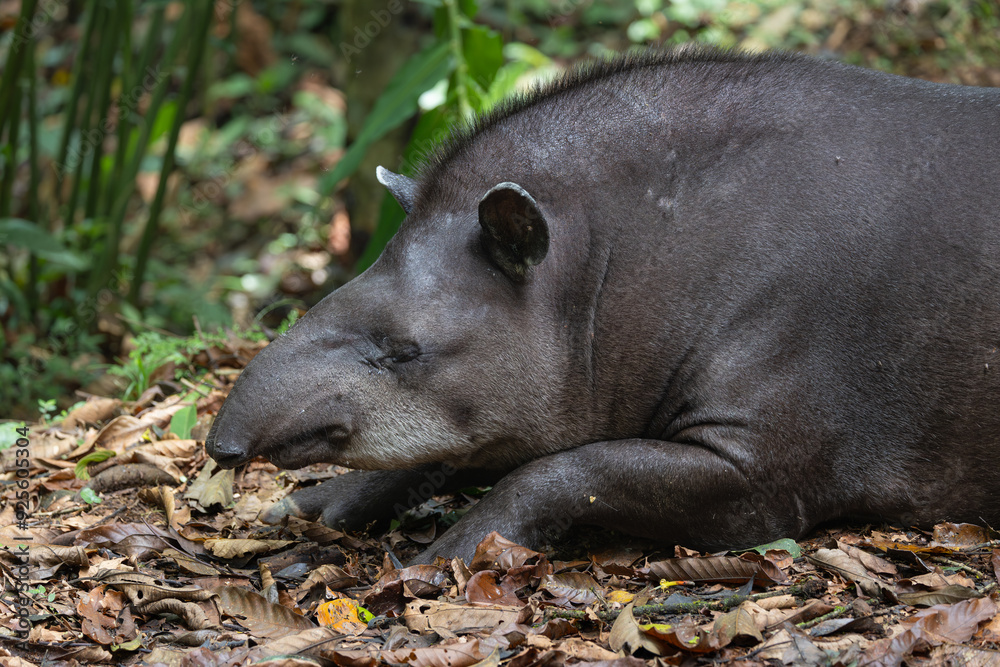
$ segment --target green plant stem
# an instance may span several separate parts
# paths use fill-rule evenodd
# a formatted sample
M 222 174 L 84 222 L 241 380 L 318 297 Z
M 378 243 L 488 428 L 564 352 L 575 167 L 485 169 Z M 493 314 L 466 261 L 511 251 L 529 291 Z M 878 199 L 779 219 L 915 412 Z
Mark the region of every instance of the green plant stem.
M 35 11 L 37 0 L 32 0 L 22 3 L 20 16 L 15 28 L 14 38 L 8 58 L 5 74 L 0 82 L 0 137 L 6 128 L 7 145 L 0 154 L 5 158 L 3 178 L 0 182 L 0 217 L 9 217 L 11 209 L 13 183 L 17 168 L 17 152 L 20 120 L 21 116 L 22 78 L 22 71 L 28 59 L 27 54 L 34 46 L 33 41 L 27 36 L 26 32 Z
M 186 11 L 192 12 L 192 21 L 193 29 L 190 35 L 191 51 L 188 59 L 187 73 L 177 101 L 177 111 L 172 124 L 164 157 L 157 189 L 141 239 L 129 294 L 130 303 L 139 307 L 141 285 L 143 280 L 152 243 L 157 230 L 159 218 L 165 197 L 169 175 L 173 171 L 177 142 L 184 119 L 184 111 L 191 97 L 206 45 L 208 33 L 214 11 L 214 3 L 197 3 L 193 1 L 188 4 Z M 202 13 L 194 13 L 200 8 Z
M 66 164 L 69 146 L 73 130 L 76 125 L 80 99 L 83 91 L 84 78 L 82 74 L 84 64 L 87 60 L 87 54 L 95 33 L 99 11 L 99 3 L 91 3 L 87 9 L 86 19 L 81 39 L 78 48 L 72 75 L 73 83 L 65 112 L 65 121 L 55 164 L 60 183 L 67 170 Z
M 633 607 L 633 615 L 638 616 L 649 616 L 688 613 L 697 613 L 705 610 L 724 611 L 734 608 L 748 600 L 757 600 L 792 593 L 796 587 L 791 587 L 787 590 L 766 592 L 748 595 L 742 595 L 736 594 L 723 599 L 711 600 L 697 600 L 685 603 L 657 604 L 639 606 Z M 588 617 L 586 610 L 568 610 L 554 609 L 545 613 L 546 618 L 584 619 Z M 621 612 L 620 609 L 594 612 L 601 621 L 614 621 Z
M 14 96 L 18 94 L 18 84 L 26 57 L 27 49 L 32 47 L 33 42 L 26 34 L 27 29 L 34 15 L 37 0 L 27 0 L 21 4 L 21 13 L 14 29 L 14 39 L 10 48 L 5 69 L 4 76 L 0 78 L 0 136 L 8 122 L 8 114 L 20 115 L 20 108 L 14 105 Z M 8 131 L 8 137 L 13 136 Z
M 102 197 L 98 207 L 99 214 L 110 218 L 112 206 L 118 194 L 127 184 L 120 182 L 127 154 L 130 131 L 133 127 L 134 110 L 130 106 L 138 101 L 139 89 L 143 73 L 151 60 L 153 52 L 159 44 L 165 7 L 161 5 L 154 9 L 150 24 L 145 36 L 145 46 L 133 70 L 131 56 L 124 61 L 122 75 L 122 89 L 118 99 L 118 115 L 116 149 L 107 187 L 102 190 Z M 117 247 L 121 229 L 113 228 L 113 219 L 109 226 L 109 253 L 112 257 L 111 266 L 117 263 Z M 131 48 L 130 31 L 126 36 L 125 53 L 130 54 Z M 126 25 L 132 24 L 130 18 Z
M 89 136 L 92 121 L 96 95 L 92 92 L 87 95 L 84 111 L 82 117 L 78 119 L 78 130 L 80 138 L 80 148 L 81 158 L 74 168 L 69 201 L 64 216 L 64 224 L 71 227 L 75 221 L 75 216 L 83 181 L 83 177 L 86 170 L 86 161 L 83 156 L 84 150 L 84 138 Z M 103 3 L 94 3 L 94 11 L 100 14 L 95 20 L 96 24 L 95 29 L 99 32 L 105 32 L 104 27 L 109 18 L 108 13 Z M 89 50 L 78 52 L 78 59 L 88 59 L 90 55 Z
M 3 178 L 0 182 L 0 193 L 4 194 L 0 203 L 0 218 L 10 217 L 11 209 L 13 184 L 17 169 L 17 157 L 20 129 L 22 92 L 20 82 L 18 81 L 10 100 L 12 114 L 7 130 L 7 145 L 3 148 L 4 162 Z M 19 75 L 13 75 L 12 78 L 19 79 Z
M 123 229 L 125 205 L 134 189 L 135 178 L 149 135 L 149 130 L 166 90 L 165 86 L 159 85 L 155 90 L 161 93 L 156 104 L 150 104 L 150 120 L 146 122 L 134 149 L 135 169 L 131 169 L 128 151 L 131 131 L 134 126 L 135 110 L 128 105 L 138 103 L 139 88 L 142 84 L 144 74 L 152 61 L 155 50 L 160 45 L 165 11 L 165 6 L 161 5 L 154 9 L 145 37 L 145 45 L 134 70 L 124 69 L 122 77 L 123 84 L 119 102 L 117 143 L 110 180 L 102 193 L 102 201 L 97 211 L 108 219 L 107 244 L 98 272 L 103 276 L 108 276 L 118 265 L 119 247 Z M 177 50 L 168 49 L 165 66 L 171 66 Z M 120 200 L 124 204 L 119 207 Z
M 109 112 L 111 105 L 111 90 L 114 78 L 114 67 L 121 35 L 126 34 L 131 29 L 128 23 L 130 2 L 119 0 L 115 4 L 115 10 L 108 18 L 112 28 L 109 35 L 102 39 L 98 69 L 98 77 L 94 92 L 96 104 L 95 144 L 92 148 L 91 163 L 89 170 L 89 185 L 84 206 L 84 218 L 92 218 L 96 216 L 99 197 L 102 190 L 103 172 L 101 167 L 104 155 L 103 146 L 107 129 L 110 121 Z M 99 276 L 100 271 L 93 271 L 91 278 L 97 278 L 103 283 L 106 276 Z
M 119 187 L 115 195 L 110 215 L 109 229 L 120 237 L 129 200 L 135 188 L 135 181 L 148 145 L 155 121 L 160 113 L 163 103 L 170 88 L 171 77 L 166 75 L 157 83 L 145 112 L 146 121 L 141 126 L 137 139 L 126 154 L 123 170 L 117 180 Z M 174 34 L 160 63 L 160 69 L 168 72 L 172 71 L 181 46 L 190 30 L 192 22 L 190 12 L 186 12 L 174 27 Z M 114 254 L 105 257 L 105 261 L 111 262 L 107 271 L 111 271 L 117 263 L 117 241 L 113 249 Z M 153 33 L 149 33 L 148 38 L 152 38 Z
M 461 16 L 456 0 L 444 0 L 448 15 L 451 49 L 456 63 L 455 78 L 457 98 L 462 119 L 468 118 L 474 113 L 468 97 L 468 66 L 463 53 L 460 22 Z
M 40 186 L 40 174 L 38 160 L 39 147 L 38 140 L 38 125 L 37 94 L 34 46 L 28 49 L 26 70 L 28 75 L 28 98 L 27 105 L 29 144 L 28 150 L 30 179 L 29 183 L 28 198 L 29 217 L 36 225 L 47 227 L 43 221 L 38 193 Z M 39 272 L 38 257 L 32 251 L 28 261 L 28 283 L 25 287 L 26 300 L 30 311 L 26 318 L 38 322 L 39 308 L 38 288 Z

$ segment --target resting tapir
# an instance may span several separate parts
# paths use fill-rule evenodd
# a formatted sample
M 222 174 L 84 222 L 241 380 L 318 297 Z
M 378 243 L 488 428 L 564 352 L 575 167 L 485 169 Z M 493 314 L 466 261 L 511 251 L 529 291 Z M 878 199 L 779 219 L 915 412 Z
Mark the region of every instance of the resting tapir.
M 208 452 L 225 468 L 262 456 L 285 468 L 324 461 L 362 469 L 293 494 L 264 514 L 270 522 L 289 514 L 360 524 L 475 478 L 495 487 L 420 557 L 469 556 L 489 530 L 532 548 L 545 544 L 571 523 L 592 524 L 703 549 L 743 547 L 805 533 L 819 522 L 849 516 L 927 524 L 940 520 L 1000 523 L 1000 90 L 935 84 L 799 56 L 692 50 L 625 57 L 591 66 L 501 106 L 458 134 L 412 179 L 380 169 L 378 175 L 409 215 L 373 267 L 323 300 L 249 364 L 220 411 L 207 441 Z

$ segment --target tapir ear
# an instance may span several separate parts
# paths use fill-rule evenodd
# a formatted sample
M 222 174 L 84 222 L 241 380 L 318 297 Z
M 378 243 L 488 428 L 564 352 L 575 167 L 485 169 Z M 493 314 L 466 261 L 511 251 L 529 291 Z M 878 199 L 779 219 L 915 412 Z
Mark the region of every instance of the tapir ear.
M 417 182 L 409 177 L 399 174 L 394 173 L 378 165 L 376 171 L 376 175 L 379 182 L 386 186 L 389 191 L 408 215 L 410 213 L 416 198 Z
M 482 243 L 492 260 L 513 280 L 523 281 L 529 268 L 542 262 L 549 250 L 549 235 L 548 226 L 534 199 L 520 186 L 511 182 L 503 182 L 492 188 L 479 203 L 479 221 L 483 230 Z

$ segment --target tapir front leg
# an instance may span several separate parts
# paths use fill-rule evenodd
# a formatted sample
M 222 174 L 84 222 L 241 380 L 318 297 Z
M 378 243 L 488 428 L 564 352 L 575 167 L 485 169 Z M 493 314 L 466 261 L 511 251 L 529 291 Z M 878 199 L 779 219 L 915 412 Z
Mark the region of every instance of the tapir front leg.
M 639 536 L 709 550 L 752 546 L 782 537 L 797 537 L 812 526 L 809 517 L 793 517 L 786 504 L 773 502 L 780 492 L 776 487 L 760 488 L 750 476 L 708 448 L 687 444 L 648 440 L 626 440 L 595 443 L 535 460 L 506 475 L 493 490 L 414 562 L 431 562 L 435 556 L 471 558 L 479 541 L 494 530 L 512 541 L 536 549 L 552 541 L 574 523 L 595 525 Z
M 333 478 L 319 485 L 298 490 L 263 511 L 259 519 L 266 523 L 278 523 L 287 515 L 310 519 L 321 518 L 324 524 L 333 527 L 361 528 L 374 521 L 401 515 L 404 511 L 424 502 L 432 496 L 446 493 L 462 487 L 493 484 L 498 475 L 482 471 L 457 470 L 451 466 L 434 464 L 406 470 L 351 471 Z

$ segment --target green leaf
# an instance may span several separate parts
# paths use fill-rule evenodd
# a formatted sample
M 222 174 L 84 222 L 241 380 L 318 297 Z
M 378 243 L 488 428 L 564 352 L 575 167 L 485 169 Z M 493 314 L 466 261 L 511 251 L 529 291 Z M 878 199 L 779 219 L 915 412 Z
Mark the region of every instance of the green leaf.
M 79 271 L 86 270 L 90 265 L 89 259 L 68 249 L 53 236 L 37 225 L 26 220 L 14 218 L 0 219 L 0 244 L 10 244 L 25 248 L 38 256 L 54 263 L 60 264 L 72 270 Z
M 89 487 L 84 487 L 80 492 L 80 496 L 82 500 L 88 504 L 100 504 L 104 501 Z
M 783 538 L 770 543 L 754 547 L 750 550 L 756 551 L 763 556 L 767 551 L 782 550 L 788 552 L 793 558 L 797 558 L 801 556 L 801 549 L 795 541 L 789 538 Z
M 486 27 L 478 25 L 465 31 L 463 35 L 463 54 L 468 66 L 468 76 L 483 90 L 489 89 L 503 63 L 503 40 L 499 33 Z
M 26 422 L 8 422 L 0 423 L 0 451 L 7 449 L 13 446 L 19 438 L 23 437 L 17 429 L 26 427 Z
M 102 449 L 90 453 L 80 459 L 77 463 L 74 470 L 75 477 L 82 480 L 89 480 L 90 478 L 87 468 L 90 464 L 102 462 L 117 455 L 115 451 Z
M 180 439 L 190 439 L 192 430 L 197 420 L 197 413 L 196 406 L 192 405 L 188 405 L 175 413 L 171 419 L 169 430 L 175 434 Z
M 357 168 L 370 145 L 414 115 L 417 110 L 417 101 L 420 95 L 446 77 L 453 65 L 449 43 L 433 45 L 413 57 L 397 72 L 375 104 L 357 138 L 334 168 L 320 179 L 317 189 L 324 196 L 329 195 L 341 180 L 351 175 Z
M 370 611 L 363 607 L 357 605 L 357 613 L 360 620 L 365 623 L 369 623 L 374 617 L 374 616 Z

